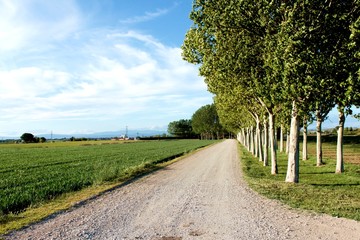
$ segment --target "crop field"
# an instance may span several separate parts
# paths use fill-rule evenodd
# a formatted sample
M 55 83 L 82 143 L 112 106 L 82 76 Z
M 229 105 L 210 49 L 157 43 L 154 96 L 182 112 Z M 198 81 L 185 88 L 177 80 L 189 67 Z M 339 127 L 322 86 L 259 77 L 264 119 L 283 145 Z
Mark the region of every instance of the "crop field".
M 344 157 L 344 162 L 347 163 L 359 164 L 360 166 L 360 143 L 346 143 L 343 145 Z M 334 142 L 322 142 L 323 159 L 326 160 L 336 160 L 336 151 L 337 145 L 336 141 Z M 308 144 L 308 153 L 309 157 L 312 156 L 316 157 L 316 142 L 314 141 L 309 141 Z M 300 142 L 300 147 L 299 145 L 300 153 L 300 159 L 302 159 L 302 142 Z M 286 141 L 284 141 L 284 149 L 286 145 Z
M 344 153 L 344 162 L 349 163 L 360 164 L 360 144 L 345 144 L 343 145 Z M 326 159 L 336 159 L 336 146 L 337 148 L 336 142 L 334 143 L 323 143 L 323 158 Z M 311 141 L 308 145 L 308 151 L 309 155 L 316 156 L 316 143 Z
M 214 143 L 216 141 L 192 140 L 173 140 L 169 141 L 150 141 L 116 144 L 105 142 L 57 143 L 19 144 L 0 144 L 0 215 L 19 212 L 30 206 L 52 199 L 64 193 L 75 191 L 91 185 L 112 181 L 119 181 L 138 174 L 147 169 L 152 169 L 156 163 L 162 162 L 204 146 Z

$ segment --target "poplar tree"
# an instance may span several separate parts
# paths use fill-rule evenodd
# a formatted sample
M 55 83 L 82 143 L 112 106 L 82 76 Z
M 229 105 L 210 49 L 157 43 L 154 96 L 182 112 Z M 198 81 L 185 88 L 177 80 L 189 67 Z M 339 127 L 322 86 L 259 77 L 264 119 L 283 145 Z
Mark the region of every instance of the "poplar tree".
M 285 182 L 299 182 L 299 137 L 300 119 L 317 110 L 319 124 L 336 103 L 339 109 L 338 156 L 342 155 L 342 132 L 346 113 L 350 113 L 352 104 L 359 105 L 359 50 L 359 0 L 339 1 L 341 0 L 285 1 L 262 0 L 256 1 L 244 0 L 240 1 L 234 0 L 195 0 L 190 17 L 194 24 L 187 33 L 182 48 L 183 58 L 189 62 L 200 65 L 199 72 L 204 77 L 210 92 L 214 93 L 217 108 L 221 109 L 220 119 L 225 119 L 225 109 L 230 111 L 236 102 L 242 107 L 232 109 L 242 110 L 238 114 L 244 114 L 245 110 L 258 122 L 264 110 L 268 114 L 272 163 L 271 174 L 277 174 L 277 167 L 275 145 L 275 116 L 282 112 L 291 113 L 288 159 L 288 167 Z M 230 125 L 238 127 L 248 127 L 250 123 L 240 119 L 238 124 L 234 113 L 229 121 Z M 338 157 L 336 173 L 343 171 L 343 159 Z M 249 148 L 255 147 L 247 136 L 245 140 Z
M 188 31 L 182 48 L 184 59 L 190 62 L 200 64 L 200 74 L 204 76 L 210 91 L 215 94 L 220 94 L 226 89 L 235 86 L 242 86 L 241 88 L 253 94 L 256 98 L 267 111 L 269 119 L 271 154 L 272 163 L 271 174 L 278 174 L 275 146 L 275 115 L 278 110 L 277 103 L 281 101 L 278 94 L 279 80 L 277 76 L 273 77 L 269 72 L 271 68 L 265 69 L 264 64 L 268 56 L 264 54 L 269 50 L 269 46 L 265 45 L 264 39 L 269 35 L 273 36 L 275 27 L 273 26 L 278 23 L 276 3 L 272 1 L 258 1 L 255 3 L 252 1 L 204 1 L 198 0 L 194 2 L 193 10 L 190 17 L 194 22 L 193 27 Z
M 346 83 L 351 77 L 353 71 L 352 69 L 357 63 L 351 61 L 350 53 L 348 50 L 347 43 L 350 36 L 349 31 L 351 21 L 358 13 L 358 1 L 315 1 L 294 1 L 287 6 L 287 12 L 284 24 L 282 29 L 285 46 L 284 51 L 284 60 L 285 64 L 284 73 L 284 82 L 290 90 L 287 93 L 293 103 L 293 115 L 292 120 L 290 152 L 288 162 L 288 169 L 286 181 L 291 182 L 298 182 L 298 141 L 297 141 L 299 121 L 299 112 L 309 112 L 311 109 L 311 104 L 318 102 L 321 106 L 328 106 L 340 100 L 341 103 L 347 98 L 336 92 L 345 89 L 340 86 L 349 86 Z

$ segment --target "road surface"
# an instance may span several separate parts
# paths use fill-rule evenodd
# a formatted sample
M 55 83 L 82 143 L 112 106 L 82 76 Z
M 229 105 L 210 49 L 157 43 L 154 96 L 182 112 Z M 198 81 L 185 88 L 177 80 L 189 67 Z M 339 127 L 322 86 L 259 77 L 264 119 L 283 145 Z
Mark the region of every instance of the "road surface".
M 350 240 L 360 238 L 360 223 L 356 221 L 315 214 L 297 210 L 292 210 L 276 201 L 266 199 L 249 189 L 243 179 L 240 169 L 237 151 L 237 142 L 233 140 L 227 140 L 196 153 L 163 169 L 141 178 L 129 184 L 105 194 L 85 204 L 30 227 L 7 236 L 6 239 L 148 239 L 156 240 L 205 239 L 342 239 Z

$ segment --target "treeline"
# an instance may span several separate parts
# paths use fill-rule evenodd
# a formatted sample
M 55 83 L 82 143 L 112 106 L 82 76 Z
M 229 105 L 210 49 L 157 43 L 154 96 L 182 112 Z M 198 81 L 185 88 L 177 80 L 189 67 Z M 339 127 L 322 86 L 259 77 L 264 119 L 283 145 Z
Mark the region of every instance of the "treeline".
M 281 128 L 281 139 L 287 134 L 289 139 L 288 164 L 285 182 L 299 182 L 299 129 L 303 127 L 304 142 L 303 159 L 307 159 L 307 125 L 314 119 L 317 123 L 318 144 L 317 151 L 317 165 L 322 165 L 321 136 L 321 124 L 331 109 L 336 106 L 339 112 L 338 139 L 336 173 L 344 172 L 343 150 L 342 146 L 345 117 L 352 113 L 351 106 L 360 106 L 360 83 L 359 79 L 360 57 L 360 2 L 356 0 L 273 1 L 267 0 L 251 1 L 224 0 L 212 1 L 195 0 L 190 17 L 194 24 L 187 33 L 182 48 L 183 58 L 191 63 L 200 64 L 199 70 L 208 86 L 209 91 L 215 94 L 215 103 L 221 122 L 227 129 L 238 133 L 238 139 L 266 165 L 268 164 L 268 149 L 270 153 L 271 174 L 278 174 L 275 144 L 275 132 L 277 127 Z
M 189 138 L 212 139 L 218 139 L 225 138 L 225 135 L 228 135 L 228 131 L 221 125 L 217 111 L 214 104 L 209 105 L 205 105 L 200 108 L 193 114 L 191 119 L 181 119 L 177 121 L 173 121 L 168 124 L 168 133 L 175 137 L 182 138 Z
M 354 135 L 345 135 L 343 139 L 343 143 L 346 144 L 360 144 L 360 136 Z M 321 141 L 325 143 L 333 143 L 337 141 L 337 136 L 335 135 L 325 135 L 323 136 Z M 317 137 L 315 136 L 307 136 L 307 141 L 310 142 L 317 142 Z M 300 141 L 303 141 L 303 136 L 300 136 Z
M 27 143 L 43 143 L 47 141 L 48 140 L 44 137 L 37 137 L 30 133 L 23 133 L 20 138 L 22 142 Z

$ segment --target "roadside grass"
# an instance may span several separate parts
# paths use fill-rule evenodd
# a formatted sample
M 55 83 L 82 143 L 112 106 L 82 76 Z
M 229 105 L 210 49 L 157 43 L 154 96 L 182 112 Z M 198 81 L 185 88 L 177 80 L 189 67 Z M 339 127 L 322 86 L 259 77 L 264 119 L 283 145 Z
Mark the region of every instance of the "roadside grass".
M 48 148 L 30 149 L 35 146 L 24 145 L 18 149 L 9 147 L 1 148 L 0 154 L 4 157 L 0 165 L 0 198 L 1 207 L 6 210 L 14 201 L 18 201 L 17 207 L 24 207 L 14 211 L 0 212 L 0 234 L 4 234 L 12 230 L 18 229 L 29 224 L 40 220 L 52 214 L 65 210 L 86 200 L 117 187 L 125 182 L 168 165 L 186 154 L 191 153 L 198 149 L 212 144 L 219 141 L 181 140 L 173 141 L 156 141 L 114 145 L 96 143 L 84 146 L 77 143 L 73 145 L 56 145 Z M 34 197 L 30 202 L 27 198 Z
M 239 150 L 244 177 L 252 189 L 269 198 L 279 200 L 283 203 L 295 208 L 305 209 L 319 213 L 323 213 L 338 217 L 343 217 L 360 221 L 360 165 L 352 164 L 345 164 L 345 173 L 341 174 L 335 174 L 335 161 L 331 159 L 326 159 L 324 165 L 320 167 L 316 167 L 316 159 L 313 157 L 306 161 L 300 161 L 300 183 L 297 184 L 285 183 L 285 179 L 287 167 L 287 156 L 283 153 L 277 153 L 279 174 L 275 176 L 270 174 L 270 166 L 266 167 L 249 153 L 243 146 L 239 145 Z

